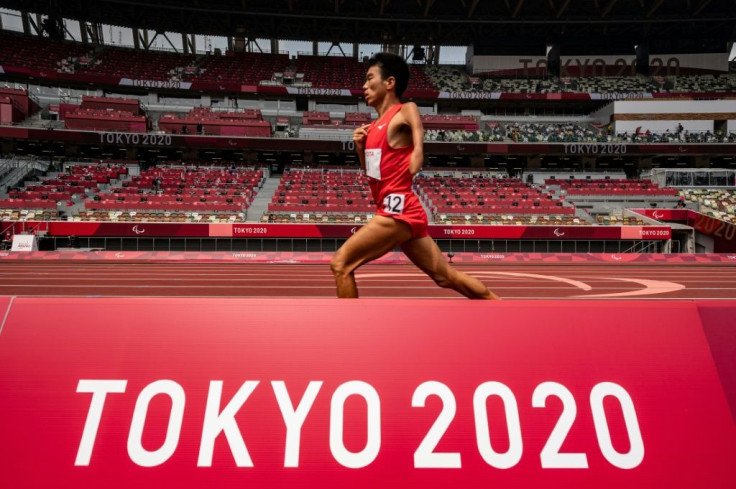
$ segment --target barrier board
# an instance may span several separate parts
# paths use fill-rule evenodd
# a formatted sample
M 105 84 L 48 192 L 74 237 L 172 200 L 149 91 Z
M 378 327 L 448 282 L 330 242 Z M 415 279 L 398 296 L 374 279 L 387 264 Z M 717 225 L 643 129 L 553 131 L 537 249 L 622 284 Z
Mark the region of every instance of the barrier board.
M 397 300 L 302 300 L 87 298 L 18 298 L 0 303 L 4 317 L 0 337 L 0 472 L 5 488 L 67 487 L 150 488 L 168 487 L 479 488 L 497 487 L 636 488 L 722 488 L 736 485 L 736 430 L 732 405 L 734 341 L 721 342 L 719 334 L 733 335 L 736 302 L 518 301 L 496 302 Z
M 36 235 L 24 234 L 14 234 L 12 240 L 11 251 L 29 252 L 34 251 L 38 251 L 38 241 Z

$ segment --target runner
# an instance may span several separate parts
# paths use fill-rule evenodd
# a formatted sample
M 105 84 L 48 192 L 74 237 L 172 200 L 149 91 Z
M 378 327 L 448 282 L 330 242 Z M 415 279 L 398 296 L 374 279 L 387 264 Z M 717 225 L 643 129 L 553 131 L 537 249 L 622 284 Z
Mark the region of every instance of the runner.
M 368 176 L 373 198 L 377 206 L 376 215 L 345 242 L 332 259 L 331 268 L 336 281 L 338 298 L 358 298 L 358 293 L 354 273 L 358 267 L 385 254 L 398 246 L 410 260 L 441 287 L 450 288 L 471 299 L 499 299 L 482 282 L 451 267 L 436 244 L 428 234 L 428 219 L 419 199 L 412 191 L 412 181 L 423 165 L 423 144 L 424 132 L 417 106 L 412 102 L 402 104 L 399 99 L 407 87 L 410 74 L 407 64 L 401 57 L 387 53 L 379 53 L 371 57 L 363 89 L 367 104 L 376 109 L 378 116 L 374 122 L 360 127 L 354 131 L 353 138 L 362 168 Z

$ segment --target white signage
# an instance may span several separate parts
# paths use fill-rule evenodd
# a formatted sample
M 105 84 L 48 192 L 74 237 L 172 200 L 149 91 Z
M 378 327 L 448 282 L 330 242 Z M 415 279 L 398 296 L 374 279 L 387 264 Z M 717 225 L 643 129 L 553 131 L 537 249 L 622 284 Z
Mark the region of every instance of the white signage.
M 21 251 L 25 252 L 30 251 L 38 251 L 38 244 L 36 235 L 24 234 L 15 234 L 13 237 L 11 251 Z

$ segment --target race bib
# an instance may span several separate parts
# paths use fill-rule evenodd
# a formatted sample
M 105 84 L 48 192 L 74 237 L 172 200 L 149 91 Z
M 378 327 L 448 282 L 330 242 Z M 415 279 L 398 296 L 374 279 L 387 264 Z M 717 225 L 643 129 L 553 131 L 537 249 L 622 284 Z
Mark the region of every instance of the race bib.
M 381 156 L 381 148 L 375 149 L 365 149 L 366 175 L 377 180 L 381 180 L 381 172 L 380 168 Z
M 403 212 L 405 201 L 405 194 L 389 194 L 384 198 L 383 203 L 385 212 L 393 214 L 402 214 Z

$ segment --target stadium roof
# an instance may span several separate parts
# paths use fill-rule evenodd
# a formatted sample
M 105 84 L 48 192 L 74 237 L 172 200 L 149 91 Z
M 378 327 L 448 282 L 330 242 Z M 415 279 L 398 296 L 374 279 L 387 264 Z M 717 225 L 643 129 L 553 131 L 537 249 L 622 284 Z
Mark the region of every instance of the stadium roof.
M 157 31 L 272 39 L 374 43 L 461 45 L 499 43 L 514 43 L 517 39 L 532 38 L 553 42 L 571 36 L 578 39 L 683 40 L 699 40 L 705 38 L 724 44 L 736 39 L 736 0 L 361 0 L 163 0 L 149 1 L 127 0 L 0 0 L 0 6 L 59 17 L 111 25 L 152 29 Z

